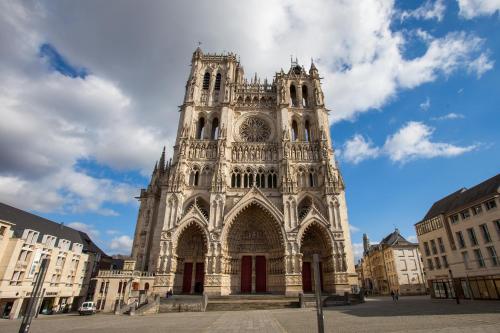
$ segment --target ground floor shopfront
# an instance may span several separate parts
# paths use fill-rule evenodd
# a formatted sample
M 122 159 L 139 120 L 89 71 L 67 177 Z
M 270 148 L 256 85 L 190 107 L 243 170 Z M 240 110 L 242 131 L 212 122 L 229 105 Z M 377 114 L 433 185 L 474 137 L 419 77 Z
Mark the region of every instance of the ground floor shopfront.
M 45 296 L 38 300 L 36 314 L 43 314 L 62 313 L 72 311 L 76 311 L 78 307 L 83 301 L 85 297 L 78 297 L 68 296 L 64 297 L 52 296 Z M 26 310 L 30 299 L 28 296 L 23 298 L 0 298 L 0 318 L 7 319 L 14 319 L 22 317 L 26 314 Z
M 474 276 L 455 278 L 453 280 L 449 279 L 441 279 L 429 280 L 429 286 L 432 298 L 456 298 L 457 294 L 459 298 L 468 299 L 496 300 L 500 300 L 500 275 L 493 275 L 489 276 Z

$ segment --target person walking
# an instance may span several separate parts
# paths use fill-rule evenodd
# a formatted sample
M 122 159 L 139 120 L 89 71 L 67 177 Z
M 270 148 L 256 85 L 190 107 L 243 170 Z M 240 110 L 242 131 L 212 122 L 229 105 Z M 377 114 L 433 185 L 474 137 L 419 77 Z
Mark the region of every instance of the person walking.
M 399 299 L 399 290 L 396 290 L 395 295 L 395 302 L 397 303 Z
M 395 296 L 394 290 L 391 290 L 391 296 L 394 303 L 396 301 Z

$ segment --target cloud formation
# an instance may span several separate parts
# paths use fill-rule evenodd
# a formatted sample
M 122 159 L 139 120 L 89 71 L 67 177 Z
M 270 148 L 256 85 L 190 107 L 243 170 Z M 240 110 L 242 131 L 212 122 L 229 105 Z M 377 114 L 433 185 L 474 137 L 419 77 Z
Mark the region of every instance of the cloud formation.
M 457 0 L 459 5 L 459 14 L 463 17 L 467 19 L 471 19 L 478 16 L 492 15 L 498 11 L 500 11 L 500 0 Z
M 387 156 L 392 162 L 403 163 L 418 159 L 425 159 L 439 157 L 450 157 L 457 156 L 476 149 L 478 145 L 459 146 L 448 143 L 436 142 L 431 141 L 432 135 L 435 129 L 420 122 L 410 121 L 393 134 L 388 136 L 383 146 L 379 148 L 373 145 L 370 141 L 358 133 L 344 143 L 341 155 L 341 158 L 351 163 L 356 164 L 364 160 L 376 157 L 382 155 Z
M 111 241 L 109 247 L 110 250 L 120 254 L 130 255 L 133 242 L 132 238 L 128 236 L 124 235 L 118 237 L 114 237 Z
M 333 109 L 331 122 L 355 118 L 364 112 L 383 107 L 403 89 L 410 89 L 462 70 L 478 77 L 493 66 L 483 40 L 476 35 L 456 32 L 437 38 L 426 32 L 424 53 L 414 58 L 404 57 L 404 49 L 408 36 L 402 31 L 393 30 L 392 23 L 398 12 L 393 1 L 380 0 L 303 2 L 299 1 L 268 1 L 264 12 L 259 1 L 205 3 L 152 1 L 146 6 L 138 6 L 135 1 L 106 2 L 80 1 L 0 2 L 0 108 L 2 115 L 0 128 L 0 200 L 25 208 L 47 211 L 90 211 L 102 214 L 116 214 L 109 204 L 130 204 L 138 185 L 96 176 L 76 167 L 81 160 L 91 160 L 100 165 L 123 171 L 138 170 L 145 176 L 149 173 L 164 144 L 171 153 L 176 131 L 179 105 L 182 101 L 191 53 L 200 40 L 205 51 L 233 51 L 241 55 L 241 61 L 250 76 L 256 71 L 270 79 L 281 67 L 287 67 L 290 54 L 295 54 L 304 65 L 313 56 L 324 79 L 324 89 L 328 105 Z M 367 146 L 367 158 L 374 154 L 373 147 Z M 363 142 L 359 139 L 357 149 L 363 149 Z M 441 2 L 436 1 L 431 8 L 436 9 Z
M 428 0 L 421 6 L 414 10 L 410 11 L 404 11 L 401 15 L 401 19 L 404 20 L 409 18 L 420 19 L 435 19 L 440 22 L 443 19 L 446 8 L 445 3 L 444 5 L 444 0 L 436 0 L 434 1 Z

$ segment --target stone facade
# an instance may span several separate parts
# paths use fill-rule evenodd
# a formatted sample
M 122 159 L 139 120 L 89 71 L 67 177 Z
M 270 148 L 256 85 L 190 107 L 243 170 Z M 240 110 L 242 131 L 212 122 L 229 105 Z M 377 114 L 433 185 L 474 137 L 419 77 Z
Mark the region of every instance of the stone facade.
M 500 249 L 500 174 L 469 189 L 461 189 L 434 203 L 422 221 L 415 225 L 421 252 L 423 256 L 426 276 L 431 295 L 437 298 L 453 298 L 457 296 L 468 299 L 500 299 L 500 259 L 498 255 Z
M 27 304 L 32 292 L 34 282 L 38 273 L 38 268 L 42 258 L 49 258 L 50 262 L 44 280 L 44 293 L 42 297 L 42 302 L 38 304 L 39 309 L 43 311 L 61 310 L 67 307 L 73 309 L 85 300 L 86 294 L 90 281 L 88 267 L 92 264 L 88 254 L 82 253 L 83 245 L 54 237 L 39 238 L 39 231 L 26 229 L 20 238 L 13 237 L 12 223 L 0 220 L 0 317 L 14 319 L 24 314 Z
M 329 132 L 328 111 L 325 106 L 319 73 L 313 63 L 308 72 L 294 61 L 286 74 L 282 69 L 271 82 L 256 77 L 249 81 L 244 78 L 244 70 L 236 56 L 231 53 L 223 55 L 205 54 L 198 48 L 193 55 L 183 104 L 180 108 L 180 116 L 173 158 L 166 162 L 164 151 L 154 170 L 149 186 L 140 193 L 140 205 L 132 252 L 138 270 L 155 274 L 154 293 L 163 294 L 171 289 L 175 293 L 205 292 L 211 295 L 262 292 L 296 295 L 304 290 L 310 292 L 312 253 L 320 253 L 322 283 L 325 292 L 342 294 L 357 285 L 353 259 L 343 181 L 336 163 Z
M 363 237 L 364 252 L 363 257 L 357 265 L 358 276 L 363 288 L 371 294 L 389 295 L 393 291 L 403 295 L 414 295 L 426 293 L 425 281 L 422 262 L 418 244 L 412 243 L 401 236 L 397 228 L 395 231 L 387 236 L 378 244 L 370 245 L 366 233 Z

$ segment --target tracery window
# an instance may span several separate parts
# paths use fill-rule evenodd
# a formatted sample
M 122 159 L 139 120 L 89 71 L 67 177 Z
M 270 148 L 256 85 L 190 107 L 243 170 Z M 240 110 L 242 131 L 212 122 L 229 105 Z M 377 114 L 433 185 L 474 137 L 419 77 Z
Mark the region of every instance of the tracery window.
M 210 74 L 211 73 L 207 72 L 204 74 L 203 83 L 203 90 L 207 90 L 209 89 L 210 81 Z
M 291 126 L 292 134 L 292 141 L 297 141 L 298 139 L 298 126 L 296 120 L 293 120 L 292 123 L 292 128 Z
M 231 173 L 231 188 L 249 188 L 254 186 L 261 188 L 277 188 L 278 181 L 277 174 L 273 168 L 267 171 L 261 168 L 257 170 L 248 167 L 242 172 L 239 168 L 234 168 Z
M 295 85 L 292 84 L 290 87 L 290 93 L 291 103 L 294 107 L 298 106 L 297 95 L 297 94 L 296 90 Z
M 304 107 L 308 107 L 308 90 L 306 85 L 303 85 L 302 88 L 302 106 Z
M 198 121 L 197 127 L 196 138 L 197 139 L 201 139 L 204 137 L 205 123 L 205 119 L 202 117 L 200 117 Z
M 219 122 L 218 118 L 214 118 L 212 121 L 211 135 L 211 139 L 213 140 L 218 139 L 219 133 Z
M 221 75 L 219 72 L 216 76 L 215 84 L 214 86 L 214 90 L 219 91 L 221 86 Z
M 313 140 L 311 138 L 310 128 L 310 125 L 308 119 L 307 121 L 306 119 L 304 128 L 305 130 L 305 141 L 311 142 L 309 141 Z
M 192 169 L 190 173 L 189 181 L 189 185 L 192 186 L 197 186 L 199 185 L 199 181 L 200 175 L 199 167 L 195 165 Z
M 244 141 L 251 142 L 264 142 L 269 138 L 271 130 L 267 122 L 261 118 L 255 117 L 249 117 L 240 125 L 239 132 L 241 137 Z

